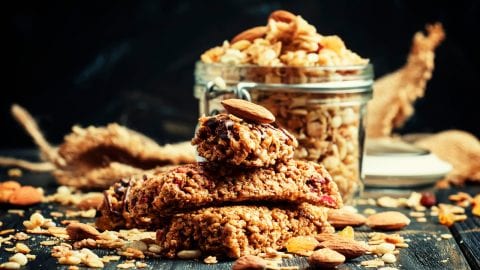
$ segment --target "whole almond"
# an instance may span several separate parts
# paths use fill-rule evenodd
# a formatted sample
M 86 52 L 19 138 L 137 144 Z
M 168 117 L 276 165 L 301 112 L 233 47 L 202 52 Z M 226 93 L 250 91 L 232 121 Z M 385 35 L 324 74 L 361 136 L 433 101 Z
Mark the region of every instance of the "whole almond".
M 247 121 L 249 120 L 257 123 L 261 123 L 265 124 L 275 122 L 275 117 L 270 111 L 265 108 L 261 106 L 245 100 L 239 99 L 226 99 L 221 102 L 225 109 L 230 113 Z
M 67 233 L 69 236 L 71 240 L 77 241 L 90 238 L 90 239 L 94 239 L 100 234 L 97 229 L 87 224 L 76 222 L 74 223 L 70 223 L 66 228 Z
M 296 16 L 290 12 L 283 10 L 279 10 L 272 12 L 269 17 L 269 19 L 272 19 L 276 21 L 284 22 L 289 23 L 295 20 Z
M 99 193 L 99 194 L 92 195 L 88 196 L 83 199 L 77 204 L 77 208 L 84 210 L 94 209 L 99 210 L 100 207 L 104 199 L 104 195 Z
M 388 230 L 399 230 L 410 224 L 410 219 L 403 214 L 397 211 L 388 211 L 379 213 L 371 215 L 367 218 L 366 225 L 373 229 Z
M 23 206 L 31 205 L 39 203 L 43 200 L 43 194 L 38 189 L 31 186 L 23 186 L 18 189 L 17 189 L 10 195 L 9 199 L 9 203 L 12 204 L 16 205 Z
M 266 268 L 267 264 L 266 260 L 263 259 L 257 256 L 250 255 L 246 255 L 239 258 L 234 262 L 232 266 L 232 270 L 262 270 Z
M 242 40 L 254 41 L 255 39 L 264 37 L 267 31 L 267 27 L 265 26 L 257 26 L 244 31 L 238 34 L 233 38 L 232 37 L 231 44 L 237 43 L 235 42 Z
M 351 226 L 355 227 L 363 225 L 366 221 L 366 217 L 360 214 L 340 209 L 329 209 L 328 212 L 328 222 L 333 226 L 336 228 L 343 228 L 347 226 Z
M 319 246 L 324 248 L 328 248 L 336 251 L 342 254 L 349 259 L 358 257 L 363 255 L 370 250 L 369 246 L 366 243 L 353 240 L 342 237 L 336 237 L 338 238 L 328 240 L 321 242 Z
M 313 252 L 311 256 L 309 256 L 308 261 L 309 265 L 313 267 L 314 268 L 332 268 L 345 262 L 345 256 L 338 252 L 334 250 L 327 248 L 323 248 Z
M 320 242 L 322 242 L 330 240 L 335 240 L 339 237 L 341 237 L 337 234 L 331 233 L 321 233 L 319 234 L 318 234 L 314 237 Z

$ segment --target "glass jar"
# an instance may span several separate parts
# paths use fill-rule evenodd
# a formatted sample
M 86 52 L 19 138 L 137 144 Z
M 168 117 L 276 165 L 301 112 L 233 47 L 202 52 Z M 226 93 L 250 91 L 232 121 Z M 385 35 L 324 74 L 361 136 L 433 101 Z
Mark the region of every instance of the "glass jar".
M 372 65 L 336 67 L 266 67 L 249 65 L 241 66 L 222 64 L 209 64 L 197 62 L 195 72 L 194 96 L 200 101 L 200 115 L 209 115 L 217 113 L 223 110 L 220 101 L 229 98 L 243 98 L 268 108 L 276 117 L 276 122 L 290 132 L 297 138 L 299 145 L 295 153 L 295 159 L 314 161 L 323 164 L 330 173 L 337 184 L 345 202 L 349 203 L 363 191 L 362 159 L 364 152 L 366 102 L 372 97 L 373 70 Z

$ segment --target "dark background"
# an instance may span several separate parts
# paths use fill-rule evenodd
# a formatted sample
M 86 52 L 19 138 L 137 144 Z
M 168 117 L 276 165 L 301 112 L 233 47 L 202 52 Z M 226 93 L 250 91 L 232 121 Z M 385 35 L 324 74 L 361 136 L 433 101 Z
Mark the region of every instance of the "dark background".
M 0 148 L 33 147 L 30 139 L 9 115 L 11 103 L 18 103 L 25 107 L 35 116 L 50 142 L 59 143 L 73 124 L 90 125 L 101 125 L 111 122 L 118 122 L 153 137 L 162 143 L 190 139 L 198 114 L 198 103 L 192 95 L 194 63 L 203 51 L 219 44 L 244 29 L 264 24 L 271 10 L 285 9 L 301 15 L 316 27 L 321 34 L 337 34 L 342 37 L 349 48 L 372 61 L 377 77 L 399 68 L 405 61 L 413 34 L 423 29 L 425 24 L 437 21 L 443 22 L 448 38 L 437 50 L 435 71 L 424 98 L 416 103 L 416 114 L 400 132 L 433 132 L 454 128 L 466 130 L 480 136 L 478 92 L 479 88 L 480 45 L 472 41 L 478 37 L 480 10 L 479 1 L 239 1 L 160 1 L 154 0 L 116 1 L 39 1 L 33 2 L 17 1 L 10 7 L 3 7 L 6 30 L 2 39 L 7 48 L 3 50 L 4 79 L 0 99 Z

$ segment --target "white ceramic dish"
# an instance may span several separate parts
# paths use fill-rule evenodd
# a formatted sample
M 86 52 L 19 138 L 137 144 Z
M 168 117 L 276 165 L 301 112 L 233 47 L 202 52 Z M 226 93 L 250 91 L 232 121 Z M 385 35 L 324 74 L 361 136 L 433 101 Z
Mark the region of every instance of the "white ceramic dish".
M 405 187 L 418 186 L 432 184 L 441 179 L 452 170 L 452 166 L 448 163 L 441 160 L 427 150 L 422 149 L 398 140 L 378 140 L 374 141 L 367 141 L 366 146 L 367 152 L 363 162 L 363 170 L 365 174 L 365 185 L 373 187 Z

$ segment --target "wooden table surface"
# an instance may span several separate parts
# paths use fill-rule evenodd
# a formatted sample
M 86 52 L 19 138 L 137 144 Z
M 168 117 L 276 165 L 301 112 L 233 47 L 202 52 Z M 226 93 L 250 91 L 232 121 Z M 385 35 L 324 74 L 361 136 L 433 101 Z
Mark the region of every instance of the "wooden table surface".
M 419 223 L 412 217 L 412 223 L 398 233 L 410 240 L 408 248 L 401 249 L 395 264 L 384 265 L 401 269 L 480 269 L 480 218 L 471 216 L 471 209 L 467 209 L 468 220 L 461 222 L 457 222 L 450 228 L 438 224 L 437 217 L 431 217 L 427 214 L 427 223 Z M 25 231 L 22 222 L 33 212 L 39 210 L 45 217 L 49 217 L 49 211 L 63 211 L 70 208 L 51 203 L 53 204 L 41 204 L 25 209 L 25 218 L 14 214 L 7 213 L 7 205 L 0 205 L 0 220 L 3 224 L 0 230 L 13 228 L 19 231 Z M 46 236 L 36 235 L 24 242 L 32 249 L 32 254 L 37 255 L 36 261 L 30 261 L 24 269 L 67 269 L 68 266 L 59 265 L 50 254 L 50 249 L 39 244 L 42 241 L 53 238 Z M 212 265 L 207 265 L 200 261 L 188 260 L 184 261 L 180 260 L 147 259 L 143 261 L 149 265 L 147 269 L 230 269 L 233 261 L 225 261 Z M 43 187 L 47 193 L 53 193 L 57 186 L 53 178 L 47 173 L 31 173 L 25 172 L 19 181 L 23 184 L 27 184 Z M 470 185 L 460 189 L 436 191 L 438 202 L 448 202 L 447 196 L 460 190 L 465 191 L 473 195 L 480 192 L 480 185 Z M 360 265 L 360 262 L 367 259 L 373 259 L 374 255 L 367 255 L 349 261 L 336 269 L 367 269 Z M 304 257 L 296 257 L 292 259 L 285 259 L 283 265 L 298 266 L 302 269 L 307 269 L 308 265 Z M 355 228 L 357 240 L 367 240 L 367 234 L 372 231 L 366 226 Z M 366 191 L 366 195 L 372 197 L 392 193 L 388 190 L 376 189 Z M 0 262 L 5 262 L 12 253 L 6 252 L 3 248 L 11 246 L 3 244 L 0 248 Z M 95 252 L 99 255 L 114 254 L 114 251 L 96 249 Z M 115 266 L 123 261 L 107 263 L 105 269 L 119 269 Z M 6 170 L 0 169 L 0 181 L 7 180 Z M 404 189 L 391 191 L 397 194 L 401 193 L 408 194 L 412 191 Z M 453 238 L 439 240 L 441 234 L 452 234 Z M 371 206 L 357 206 L 360 211 Z M 386 211 L 386 208 L 372 207 L 379 211 Z M 93 219 L 83 219 L 83 221 L 92 223 Z M 401 209 L 407 216 L 410 210 Z M 58 218 L 54 221 L 59 221 L 64 218 Z M 1 151 L 0 155 L 5 155 Z

